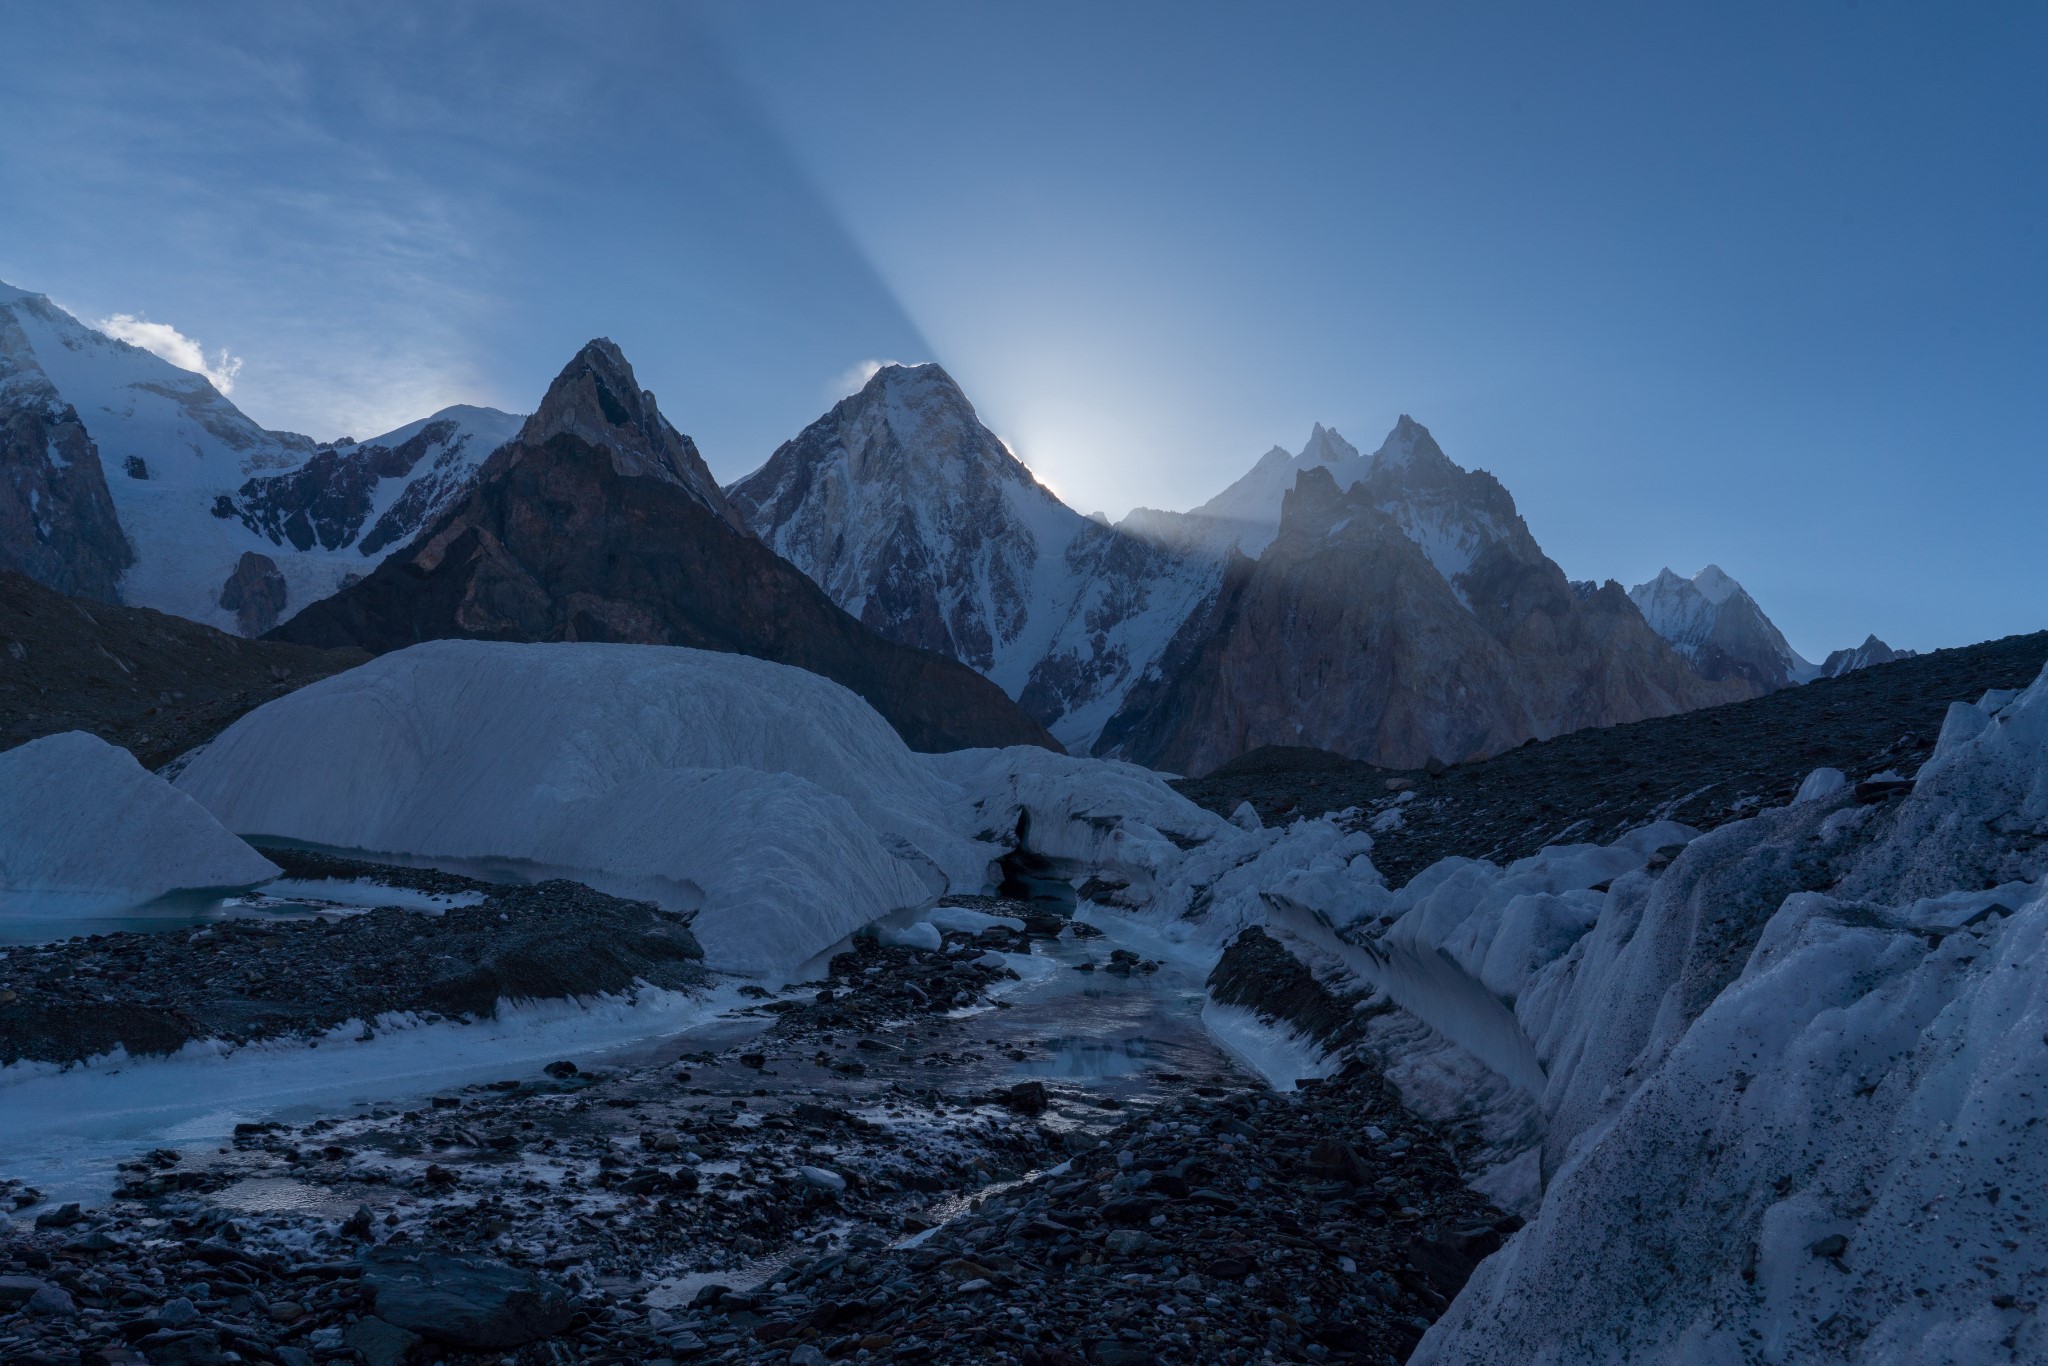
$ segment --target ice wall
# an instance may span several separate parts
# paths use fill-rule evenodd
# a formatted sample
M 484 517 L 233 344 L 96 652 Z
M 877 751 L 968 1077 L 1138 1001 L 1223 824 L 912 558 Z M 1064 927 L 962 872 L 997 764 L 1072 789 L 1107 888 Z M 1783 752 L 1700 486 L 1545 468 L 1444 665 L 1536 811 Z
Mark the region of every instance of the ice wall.
M 2038 1306 L 2048 1275 L 2048 1244 L 2038 1225 L 2048 1174 L 2048 904 L 2048 680 L 2017 696 L 1954 712 L 1914 792 L 1893 808 L 1858 807 L 1842 792 L 1724 827 L 1696 842 L 1654 885 L 1617 881 L 1595 926 L 1516 1007 L 1547 1065 L 1545 1166 L 1552 1172 L 1536 1219 L 1481 1269 L 1417 1352 L 1415 1362 L 2011 1362 L 2048 1359 Z

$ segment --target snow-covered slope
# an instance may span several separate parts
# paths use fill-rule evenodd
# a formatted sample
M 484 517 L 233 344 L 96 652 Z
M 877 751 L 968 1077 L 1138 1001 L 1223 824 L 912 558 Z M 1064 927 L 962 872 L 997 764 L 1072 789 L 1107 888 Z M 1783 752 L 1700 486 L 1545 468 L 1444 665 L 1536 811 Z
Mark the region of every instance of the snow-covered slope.
M 937 365 L 890 366 L 777 451 L 761 469 L 729 486 L 728 498 L 755 533 L 821 585 L 847 611 L 892 640 L 951 655 L 987 675 L 1072 748 L 1086 749 L 1127 690 L 1221 575 L 1216 558 L 1110 528 L 1072 511 L 1038 481 L 980 421 L 955 382 Z
M 1654 578 L 1629 590 L 1629 596 L 1653 629 L 1690 660 L 1708 678 L 1740 677 L 1754 684 L 1760 692 L 1811 680 L 1820 671 L 1796 652 L 1743 587 L 1716 565 L 1709 565 L 1687 580 L 1665 568 Z
M 265 431 L 244 415 L 205 378 L 83 324 L 42 296 L 0 285 L 0 381 L 0 409 L 15 409 L 14 390 L 38 380 L 74 412 L 96 450 L 114 510 L 135 559 L 118 581 L 120 599 L 232 630 L 262 629 L 368 571 L 464 490 L 484 457 L 518 430 L 520 418 L 488 409 L 457 406 L 368 442 L 321 445 L 302 435 Z M 277 611 L 237 611 L 221 601 L 237 571 L 267 581 L 266 599 L 283 598 Z
M 243 889 L 277 878 L 280 870 L 221 826 L 199 803 L 141 767 L 128 752 L 84 732 L 72 731 L 35 740 L 0 754 L 0 921 L 15 917 L 42 920 L 102 916 L 141 905 L 173 892 Z
M 503 867 L 531 876 L 570 875 L 606 890 L 697 913 L 694 927 L 714 967 L 783 974 L 861 925 L 954 888 L 980 892 L 992 852 L 949 825 L 958 794 L 924 767 L 886 722 L 851 692 L 813 673 L 742 656 L 660 646 L 439 641 L 400 650 L 255 710 L 197 755 L 177 781 L 232 830 L 335 847 Z

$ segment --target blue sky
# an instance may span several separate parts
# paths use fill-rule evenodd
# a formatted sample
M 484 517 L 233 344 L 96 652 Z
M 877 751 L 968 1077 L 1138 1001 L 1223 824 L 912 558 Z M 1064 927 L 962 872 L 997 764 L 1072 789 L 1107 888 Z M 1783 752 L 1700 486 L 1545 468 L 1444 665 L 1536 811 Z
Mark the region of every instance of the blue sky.
M 1454 459 L 1501 475 L 1545 548 L 1575 577 L 1640 578 L 1715 561 L 1742 580 L 1808 654 L 1877 634 L 1921 649 L 2048 625 L 2048 81 L 2048 7 L 2033 5 L 1210 6 L 1177 5 L 13 5 L 0 12 L 10 78 L 0 86 L 0 279 L 45 292 L 88 319 L 134 314 L 241 359 L 232 397 L 266 425 L 360 437 L 458 401 L 524 410 L 583 339 L 611 335 L 723 479 L 745 472 L 826 407 L 865 361 L 939 359 L 1038 474 L 1083 511 L 1197 504 L 1276 442 L 1297 449 L 1316 420 L 1370 448 L 1403 411 L 1432 427 Z

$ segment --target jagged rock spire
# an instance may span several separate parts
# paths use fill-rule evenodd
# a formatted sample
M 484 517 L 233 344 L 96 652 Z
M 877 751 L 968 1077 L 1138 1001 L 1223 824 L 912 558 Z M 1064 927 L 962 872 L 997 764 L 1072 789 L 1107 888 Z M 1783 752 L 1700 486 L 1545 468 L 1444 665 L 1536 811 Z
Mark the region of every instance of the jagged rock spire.
M 654 393 L 641 388 L 631 366 L 618 346 L 607 338 L 595 338 L 580 349 L 551 384 L 544 398 L 523 428 L 513 447 L 531 451 L 566 433 L 610 452 L 615 471 L 623 475 L 658 478 L 685 488 L 736 530 L 746 529 L 733 512 L 690 437 L 677 430 L 660 411 Z M 517 450 L 506 457 L 517 460 Z

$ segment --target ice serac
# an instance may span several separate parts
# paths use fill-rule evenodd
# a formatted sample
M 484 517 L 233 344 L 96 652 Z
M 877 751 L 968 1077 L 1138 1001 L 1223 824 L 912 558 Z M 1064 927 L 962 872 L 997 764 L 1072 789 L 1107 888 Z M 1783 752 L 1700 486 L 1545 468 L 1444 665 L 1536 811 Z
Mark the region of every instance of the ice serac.
M 1423 427 L 1404 417 L 1347 489 L 1337 479 L 1346 457 L 1307 462 L 1282 504 L 1278 533 L 1255 560 L 1236 555 L 1215 598 L 1178 632 L 1155 675 L 1140 684 L 1104 730 L 1094 752 L 1185 772 L 1204 772 L 1260 744 L 1311 745 L 1395 768 L 1461 761 L 1580 728 L 1659 716 L 1748 695 L 1744 684 L 1704 680 L 1651 629 L 1617 584 L 1578 592 L 1540 549 L 1497 479 L 1452 464 Z
M 177 782 L 230 828 L 248 835 L 511 870 L 526 877 L 565 876 L 690 914 L 711 966 L 773 975 L 787 972 L 860 926 L 958 887 L 979 892 L 992 854 L 948 825 L 957 798 L 854 693 L 816 674 L 730 653 L 624 644 L 437 641 L 397 651 L 275 701 L 244 717 L 192 760 Z
M 1584 904 L 1585 937 L 1534 972 L 1514 1010 L 1547 1067 L 1544 1201 L 1530 1225 L 1482 1268 L 1416 1353 L 1417 1362 L 1692 1362 L 1748 1359 L 1759 1342 L 1781 1361 L 1885 1363 L 2040 1359 L 2048 1336 L 2023 1303 L 2048 1266 L 2030 1209 L 2003 1197 L 2048 1181 L 2048 1158 L 2029 1136 L 2048 1116 L 2040 1038 L 2048 1021 L 2048 898 L 2040 832 L 2048 827 L 2048 676 L 2028 690 L 1955 705 L 1911 795 L 1883 807 L 1859 806 L 1846 790 L 1728 825 L 1695 841 L 1661 878 L 1625 877 Z
M 463 492 L 486 455 L 516 431 L 519 418 L 484 408 L 455 407 L 368 442 L 319 443 L 298 434 L 266 431 L 243 414 L 205 378 L 87 326 L 40 295 L 0 285 L 0 467 L 27 517 L 11 516 L 10 491 L 0 490 L 0 560 L 63 592 L 161 610 L 234 632 L 245 615 L 220 600 L 247 553 L 266 556 L 278 567 L 286 616 L 366 572 Z
M 126 751 L 81 731 L 43 737 L 0 754 L 0 921 L 19 916 L 45 920 L 106 915 L 139 906 L 174 892 L 241 890 L 272 880 L 280 870 L 220 825 L 200 804 L 145 769 Z
M 1055 742 L 992 683 L 951 658 L 887 641 L 840 609 L 819 587 L 742 526 L 687 439 L 670 425 L 613 344 L 598 339 L 569 361 L 519 435 L 493 456 L 459 502 L 365 579 L 302 611 L 272 634 L 281 640 L 388 651 L 426 640 L 585 641 L 675 645 L 755 656 L 821 673 L 858 693 L 919 749 Z
M 1832 678 L 1872 665 L 1887 663 L 1912 656 L 1915 652 L 1911 650 L 1894 650 L 1871 633 L 1860 646 L 1831 652 L 1819 667 L 1818 676 Z
M 1221 562 L 1081 516 L 1047 490 L 980 420 L 962 390 L 939 365 L 888 366 L 726 491 L 735 509 L 762 539 L 822 586 L 841 607 L 890 640 L 949 655 L 988 676 L 1069 746 L 1084 749 L 1195 604 L 1216 586 Z
M 1715 565 L 1709 565 L 1687 580 L 1665 567 L 1654 579 L 1629 589 L 1629 596 L 1651 627 L 1709 679 L 1737 678 L 1749 683 L 1757 695 L 1811 679 L 1818 671 L 1793 649 L 1743 586 Z

